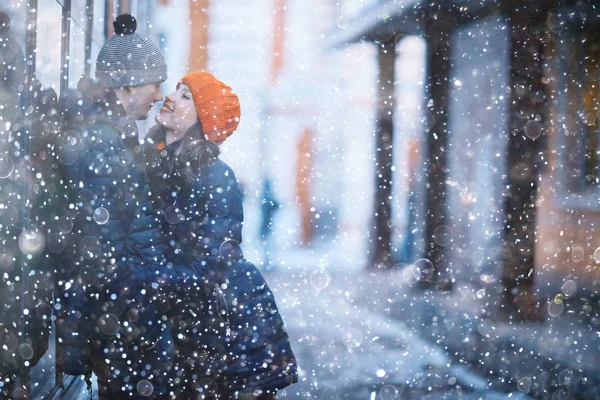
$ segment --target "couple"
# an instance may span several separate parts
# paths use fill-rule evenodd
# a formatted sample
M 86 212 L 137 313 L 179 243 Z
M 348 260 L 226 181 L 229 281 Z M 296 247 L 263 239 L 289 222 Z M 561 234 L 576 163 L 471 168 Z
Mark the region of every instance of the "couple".
M 114 20 L 115 33 L 100 50 L 96 64 L 97 83 L 85 78 L 61 99 L 66 126 L 55 148 L 55 158 L 62 185 L 56 192 L 65 206 L 63 211 L 47 229 L 48 234 L 61 234 L 64 245 L 59 264 L 60 309 L 56 324 L 59 341 L 56 364 L 68 375 L 97 375 L 100 398 L 211 399 L 275 399 L 276 391 L 297 381 L 296 362 L 273 296 L 257 267 L 243 259 L 239 246 L 243 217 L 241 189 L 231 168 L 219 159 L 219 145 L 237 129 L 240 113 L 238 98 L 231 88 L 207 72 L 194 72 L 182 78 L 174 92 L 166 96 L 155 126 L 140 144 L 135 120 L 146 119 L 153 104 L 162 99 L 160 85 L 167 77 L 166 63 L 158 46 L 149 38 L 136 32 L 136 20 L 126 13 Z

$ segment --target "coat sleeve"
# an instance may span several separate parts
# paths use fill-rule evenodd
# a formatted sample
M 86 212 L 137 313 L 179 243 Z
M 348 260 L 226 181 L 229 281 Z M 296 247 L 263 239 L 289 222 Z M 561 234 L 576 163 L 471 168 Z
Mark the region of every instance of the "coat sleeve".
M 227 306 L 228 321 L 231 327 L 231 334 L 229 340 L 229 351 L 224 376 L 230 391 L 241 393 L 251 393 L 258 389 L 269 395 L 297 381 L 297 365 L 282 318 L 278 310 L 274 296 L 261 273 L 252 263 L 242 260 L 230 267 L 226 274 L 225 299 Z

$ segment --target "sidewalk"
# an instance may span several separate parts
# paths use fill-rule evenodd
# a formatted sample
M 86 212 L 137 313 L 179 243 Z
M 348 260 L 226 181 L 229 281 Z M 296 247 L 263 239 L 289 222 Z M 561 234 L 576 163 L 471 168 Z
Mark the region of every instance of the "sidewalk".
M 371 275 L 371 282 L 383 289 L 376 295 L 363 290 L 359 295 L 361 304 L 372 305 L 383 296 L 390 300 L 385 313 L 392 318 L 403 321 L 426 340 L 444 345 L 452 356 L 486 376 L 491 387 L 510 387 L 540 399 L 600 399 L 600 371 L 597 361 L 600 351 L 600 337 L 587 326 L 577 323 L 567 316 L 555 319 L 549 316 L 546 321 L 539 323 L 499 323 L 485 317 L 485 298 L 480 299 L 474 287 L 457 284 L 451 292 L 427 291 L 414 288 L 403 288 L 390 284 L 389 271 Z
M 365 377 L 367 365 L 381 364 L 386 378 L 411 392 L 423 385 L 445 393 L 443 398 L 466 398 L 453 396 L 449 381 L 466 390 L 477 398 L 526 398 L 530 396 L 543 399 L 600 399 L 600 371 L 596 363 L 600 350 L 600 336 L 582 324 L 576 324 L 564 317 L 539 323 L 513 324 L 498 323 L 485 317 L 485 297 L 470 285 L 456 284 L 451 292 L 426 291 L 401 282 L 389 271 L 368 272 L 355 264 L 349 266 L 347 254 L 340 256 L 330 249 L 288 251 L 285 264 L 265 274 L 276 295 L 291 334 L 305 334 L 296 346 L 310 339 L 306 332 L 314 332 L 314 337 L 323 338 L 350 335 L 350 341 L 357 333 L 351 329 L 357 325 L 362 338 L 359 348 L 336 354 L 343 360 L 331 360 L 332 368 L 343 368 L 345 381 Z M 357 352 L 383 355 L 383 359 L 357 357 Z M 349 357 L 364 368 L 360 370 L 344 364 Z M 297 304 L 312 304 L 312 315 L 298 311 L 308 308 Z M 336 316 L 343 311 L 347 317 L 342 324 Z M 320 320 L 323 325 L 314 327 L 308 321 Z M 312 341 L 310 345 L 319 348 L 326 344 Z M 328 317 L 321 321 L 316 313 L 324 314 Z M 396 360 L 396 366 L 386 364 L 392 358 Z M 383 382 L 374 378 L 363 383 Z M 334 381 L 325 383 L 335 388 Z M 410 398 L 405 394 L 398 399 Z
M 441 343 L 431 342 L 412 326 L 416 319 L 404 321 L 391 316 L 392 298 L 386 297 L 391 288 L 382 276 L 373 275 L 349 266 L 334 267 L 335 255 L 324 257 L 322 252 L 316 251 L 307 252 L 303 250 L 297 253 L 290 252 L 285 265 L 264 274 L 274 293 L 288 330 L 301 371 L 299 383 L 281 392 L 279 398 L 302 399 L 377 399 L 386 400 L 409 399 L 528 399 L 526 395 L 508 386 L 491 387 L 488 381 L 454 358 Z

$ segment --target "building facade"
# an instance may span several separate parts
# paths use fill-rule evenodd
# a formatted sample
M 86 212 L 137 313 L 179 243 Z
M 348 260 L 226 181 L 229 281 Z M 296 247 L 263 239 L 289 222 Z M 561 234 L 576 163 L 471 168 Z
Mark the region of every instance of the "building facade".
M 422 161 L 414 179 L 422 179 L 418 203 L 424 204 L 417 227 L 423 227 L 419 255 L 434 262 L 434 285 L 448 287 L 449 283 L 467 281 L 488 289 L 497 308 L 492 314 L 499 318 L 537 319 L 548 316 L 548 309 L 567 309 L 569 302 L 593 303 L 598 293 L 598 241 L 595 226 L 598 222 L 598 185 L 597 174 L 598 134 L 597 35 L 593 28 L 599 14 L 596 2 L 556 1 L 532 2 L 458 2 L 380 1 L 363 5 L 343 26 L 332 26 L 327 44 L 335 50 L 357 42 L 371 42 L 379 48 L 379 96 L 378 135 L 382 144 L 392 144 L 399 120 L 388 118 L 391 109 L 385 100 L 398 101 L 404 97 L 403 89 L 392 85 L 398 44 L 413 34 L 426 41 L 426 75 L 422 100 L 425 126 L 419 135 L 422 145 Z M 391 213 L 388 182 L 395 163 L 390 145 L 375 162 L 384 166 L 376 187 L 375 203 L 383 216 Z M 386 226 L 386 217 L 375 224 L 381 242 L 375 246 L 376 260 L 390 267 L 389 243 L 395 240 Z M 597 321 L 595 307 L 588 307 L 589 317 Z

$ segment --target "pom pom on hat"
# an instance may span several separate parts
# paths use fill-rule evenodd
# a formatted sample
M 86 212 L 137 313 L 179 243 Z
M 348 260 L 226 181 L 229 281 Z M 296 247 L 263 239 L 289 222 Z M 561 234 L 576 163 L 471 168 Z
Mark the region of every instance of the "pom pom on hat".
M 160 48 L 152 39 L 145 35 L 136 32 L 137 20 L 130 14 L 121 14 L 113 22 L 115 34 L 105 42 L 97 56 L 95 76 L 100 84 L 110 88 L 143 86 L 143 85 L 159 83 L 167 80 L 167 65 Z
M 5 13 L 0 11 L 0 33 L 4 33 L 8 31 L 10 27 L 11 21 L 10 17 Z
M 115 34 L 132 34 L 136 32 L 137 26 L 137 22 L 135 18 L 130 14 L 122 14 L 117 17 L 113 23 L 114 30 Z
M 239 124 L 241 113 L 240 105 L 238 97 L 229 86 L 218 80 L 211 74 L 205 71 L 199 71 L 187 75 L 181 79 L 181 83 L 186 84 L 191 92 L 194 103 L 204 134 L 209 140 L 219 142 L 223 141 L 235 131 Z

